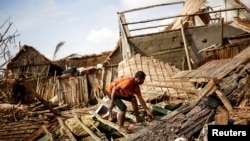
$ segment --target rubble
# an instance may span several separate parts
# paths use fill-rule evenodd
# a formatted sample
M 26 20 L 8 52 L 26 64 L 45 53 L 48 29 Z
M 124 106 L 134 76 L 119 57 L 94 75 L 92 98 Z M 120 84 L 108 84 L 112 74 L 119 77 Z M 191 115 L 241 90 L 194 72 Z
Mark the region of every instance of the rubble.
M 242 11 L 239 16 L 229 23 L 219 23 L 222 37 L 216 44 L 204 46 L 208 39 L 202 39 L 203 48 L 198 51 L 190 41 L 191 35 L 186 39 L 187 45 L 183 45 L 187 35 L 186 29 L 190 28 L 190 34 L 196 31 L 205 26 L 208 30 L 218 29 L 218 25 L 214 26 L 206 22 L 212 12 L 207 9 L 201 9 L 206 1 L 201 1 L 190 12 L 190 1 L 186 1 L 187 6 L 172 26 L 165 28 L 163 34 L 167 36 L 177 36 L 171 39 L 171 44 L 179 47 L 166 50 L 165 45 L 155 46 L 163 51 L 153 50 L 148 54 L 140 49 L 143 40 L 155 38 L 156 34 L 135 37 L 126 35 L 126 28 L 122 28 L 122 37 L 118 42 L 115 50 L 97 55 L 84 56 L 77 58 L 67 58 L 55 61 L 50 61 L 31 46 L 24 45 L 18 54 L 7 65 L 5 76 L 0 79 L 0 107 L 1 111 L 0 116 L 0 140 L 75 140 L 126 140 L 130 141 L 163 140 L 172 141 L 187 140 L 192 141 L 196 140 L 203 141 L 207 140 L 207 125 L 249 125 L 250 121 L 250 39 L 248 18 L 242 18 L 250 15 L 242 10 L 249 10 L 245 6 L 238 7 L 238 1 L 230 0 L 232 7 L 224 11 L 236 10 Z M 145 120 L 139 124 L 135 123 L 132 107 L 128 104 L 128 111 L 126 115 L 125 125 L 132 132 L 126 133 L 119 130 L 116 121 L 110 122 L 104 114 L 99 113 L 100 107 L 109 107 L 109 100 L 105 96 L 104 87 L 116 77 L 131 76 L 136 70 L 143 70 L 147 75 L 144 83 L 141 87 L 143 97 L 154 115 L 153 121 L 148 121 L 145 112 L 140 108 L 140 114 Z M 224 26 L 238 33 L 233 36 L 224 32 Z M 198 16 L 194 19 L 200 18 L 198 25 L 187 23 L 193 20 L 192 16 Z M 121 15 L 135 10 L 120 12 L 121 24 L 124 20 Z M 126 57 L 120 49 L 129 50 Z M 114 118 L 119 113 L 118 109 L 114 108 Z M 135 40 L 140 41 L 138 44 L 134 44 Z M 20 108 L 19 104 L 27 106 Z M 3 111 L 1 106 L 7 106 Z M 179 57 L 180 52 L 184 57 Z M 126 26 L 125 23 L 119 26 Z M 183 26 L 181 22 L 186 22 Z

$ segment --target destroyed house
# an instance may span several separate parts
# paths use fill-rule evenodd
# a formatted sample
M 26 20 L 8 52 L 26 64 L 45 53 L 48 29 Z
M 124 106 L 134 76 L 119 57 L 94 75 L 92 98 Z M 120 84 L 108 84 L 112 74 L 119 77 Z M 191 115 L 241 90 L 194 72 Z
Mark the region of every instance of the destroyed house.
M 225 0 L 225 9 L 216 10 L 211 7 L 205 5 L 206 0 L 188 0 L 184 1 L 155 5 L 118 12 L 119 23 L 121 36 L 114 51 L 106 54 L 84 56 L 77 58 L 67 58 L 52 62 L 63 69 L 62 75 L 53 77 L 45 83 L 35 83 L 36 92 L 46 101 L 55 96 L 59 96 L 59 102 L 65 102 L 53 108 L 61 110 L 62 117 L 55 116 L 51 110 L 39 111 L 40 105 L 29 111 L 29 118 L 36 118 L 39 114 L 39 121 L 54 117 L 56 119 L 49 123 L 34 122 L 37 126 L 31 126 L 30 120 L 26 121 L 1 124 L 0 139 L 9 140 L 15 138 L 34 139 L 54 139 L 61 135 L 60 139 L 75 140 L 79 139 L 102 140 L 116 140 L 145 141 L 152 140 L 156 141 L 185 139 L 190 141 L 199 140 L 206 140 L 208 124 L 225 125 L 229 124 L 240 125 L 249 125 L 250 121 L 249 114 L 250 75 L 249 16 L 249 9 L 238 0 Z M 143 70 L 147 75 L 144 83 L 141 87 L 142 93 L 148 107 L 154 112 L 155 116 L 152 122 L 146 122 L 146 125 L 133 126 L 132 134 L 123 133 L 118 127 L 94 110 L 99 110 L 103 107 L 108 107 L 108 102 L 103 99 L 105 86 L 117 77 L 130 76 L 138 70 Z M 178 4 L 183 7 L 180 15 L 133 22 L 127 21 L 126 13 L 152 8 Z M 175 18 L 170 24 L 151 26 L 147 27 L 131 28 L 132 25 Z M 161 27 L 160 31 L 152 33 L 144 32 L 144 34 L 132 34 L 132 32 Z M 128 105 L 128 110 L 126 114 L 126 120 L 135 121 L 132 107 Z M 94 117 L 89 128 L 82 126 L 91 119 L 87 117 Z M 27 130 L 11 129 L 13 125 Z M 73 67 L 77 73 L 71 73 Z M 89 104 L 97 104 L 90 107 Z M 67 109 L 69 104 L 71 109 Z M 80 116 L 82 121 L 78 120 Z
M 219 9 L 214 9 L 206 3 L 206 0 L 192 1 L 189 0 L 185 1 L 155 5 L 132 9 L 118 12 L 118 16 L 122 42 L 122 55 L 124 60 L 138 53 L 147 56 L 151 56 L 157 59 L 171 64 L 182 70 L 190 69 L 194 69 L 203 64 L 209 60 L 216 59 L 231 58 L 237 54 L 249 45 L 249 9 L 244 4 L 237 0 L 229 0 L 225 2 L 225 8 Z M 130 21 L 125 16 L 137 12 L 139 16 L 141 11 L 160 7 L 164 7 L 177 6 L 179 5 L 182 5 L 182 9 L 180 15 L 170 15 L 167 17 L 154 18 L 134 21 Z M 166 24 L 160 24 L 165 20 L 173 21 Z
M 58 77 L 57 82 L 60 93 L 60 94 L 64 96 L 59 97 L 59 102 L 64 102 L 70 106 L 72 106 L 82 104 L 82 106 L 92 105 L 97 103 L 97 99 L 95 98 L 101 98 L 105 95 L 102 89 L 104 84 L 105 70 L 104 65 L 108 60 L 109 57 L 111 53 L 111 51 L 107 51 L 99 54 L 88 55 L 77 57 L 70 57 L 54 61 L 54 63 L 63 68 L 65 68 L 62 75 Z M 74 72 L 71 71 L 74 70 Z
M 30 46 L 24 45 L 16 55 L 14 58 L 13 57 L 9 63 L 8 63 L 6 71 L 6 76 L 13 76 L 16 78 L 21 74 L 29 78 L 38 78 L 52 76 L 57 75 L 61 75 L 62 69 L 54 64 L 47 58 L 43 55 L 38 52 L 35 48 Z

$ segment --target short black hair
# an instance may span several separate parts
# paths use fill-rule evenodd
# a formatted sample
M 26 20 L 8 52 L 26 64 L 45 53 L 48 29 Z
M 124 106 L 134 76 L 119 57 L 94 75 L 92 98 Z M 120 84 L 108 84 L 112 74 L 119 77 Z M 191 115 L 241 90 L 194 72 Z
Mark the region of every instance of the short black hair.
M 136 72 L 134 77 L 136 78 L 140 78 L 141 79 L 146 77 L 146 74 L 142 71 L 138 71 Z

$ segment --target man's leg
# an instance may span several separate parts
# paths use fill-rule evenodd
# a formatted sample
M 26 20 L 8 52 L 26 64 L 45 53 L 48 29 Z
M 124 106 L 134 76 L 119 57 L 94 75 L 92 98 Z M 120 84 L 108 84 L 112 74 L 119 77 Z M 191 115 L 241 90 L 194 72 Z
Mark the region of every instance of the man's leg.
M 122 132 L 126 132 L 128 131 L 124 128 L 124 124 L 125 116 L 127 109 L 127 105 L 126 107 L 125 103 L 123 103 L 122 99 L 125 99 L 122 97 L 117 96 L 114 102 L 117 107 L 118 107 L 120 111 L 118 117 L 118 122 L 120 130 L 124 131 Z
M 119 115 L 118 116 L 118 121 L 120 128 L 124 128 L 124 122 L 126 111 L 120 111 Z

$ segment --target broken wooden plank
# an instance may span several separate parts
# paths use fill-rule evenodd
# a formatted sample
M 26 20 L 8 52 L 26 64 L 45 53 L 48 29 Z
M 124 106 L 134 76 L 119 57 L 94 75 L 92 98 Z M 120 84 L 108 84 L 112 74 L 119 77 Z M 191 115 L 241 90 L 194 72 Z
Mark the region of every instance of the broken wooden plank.
M 44 130 L 48 137 L 49 137 L 50 141 L 54 141 L 52 134 L 50 133 L 45 125 L 42 125 L 43 130 Z
M 43 104 L 56 116 L 60 116 L 61 114 L 53 109 L 51 106 L 52 105 L 49 105 L 47 101 L 46 101 L 38 94 L 36 92 L 25 80 L 25 78 L 21 78 L 20 80 L 21 84 L 23 84 L 28 90 L 29 91 Z
M 192 69 L 190 61 L 190 58 L 189 51 L 188 51 L 186 39 L 183 25 L 183 24 L 181 19 L 181 25 L 180 23 L 181 27 L 182 39 L 183 39 L 184 45 L 186 55 L 187 63 L 188 61 L 188 66 L 189 70 L 193 70 Z
M 223 93 L 219 90 L 215 90 L 215 92 L 222 102 L 226 108 L 229 112 L 233 110 L 232 105 L 231 104 Z
M 215 111 L 214 108 L 211 113 L 209 115 L 204 125 L 203 124 L 203 129 L 202 130 L 204 130 L 204 128 L 208 128 L 204 126 L 207 126 L 212 119 L 213 117 L 214 119 L 214 115 Z M 197 139 L 196 140 L 198 141 L 202 141 L 202 138 L 205 136 L 203 135 L 208 133 L 206 131 L 206 133 L 202 131 L 201 131 Z
M 204 123 L 209 119 L 207 118 L 211 118 L 211 113 L 213 113 L 213 110 L 209 108 L 202 109 L 201 110 L 199 106 L 195 106 L 198 108 L 194 110 L 194 109 L 189 112 L 189 116 L 188 117 L 186 113 L 186 117 L 182 120 L 185 122 L 181 124 L 181 128 L 180 127 L 178 135 L 182 135 L 187 138 L 190 138 L 192 134 L 193 134 L 199 130 L 204 126 Z M 181 123 L 181 121 L 177 121 L 179 122 Z
M 198 94 L 200 91 L 196 89 L 192 88 L 185 88 L 178 86 L 175 85 L 177 84 L 164 84 L 150 83 L 146 83 L 142 85 L 147 86 L 158 87 L 167 88 L 171 88 L 181 91 L 188 92 L 196 94 Z M 181 84 L 180 82 L 179 84 Z
M 208 117 L 207 116 L 202 118 L 201 119 L 194 123 L 189 126 L 187 126 L 189 127 L 179 133 L 179 135 L 186 137 L 184 138 L 189 138 L 195 133 L 201 129 L 203 129 L 201 128 L 205 125 L 204 124 L 206 121 Z
M 50 110 L 43 110 L 43 111 L 34 111 L 34 110 L 30 112 L 27 113 L 30 114 L 32 116 L 32 115 L 39 115 L 39 114 L 50 113 L 51 111 Z M 54 108 L 55 110 L 64 109 L 68 107 L 68 104 L 63 104 L 64 105 L 58 106 Z M 35 108 L 35 110 L 37 109 Z M 33 111 L 34 111 L 34 112 Z
M 209 95 L 211 94 L 216 90 L 215 83 L 217 79 L 216 78 L 212 78 L 203 89 L 201 89 L 199 94 L 195 100 L 191 103 L 191 107 L 197 106 L 196 105 L 205 95 Z
M 33 141 L 37 138 L 42 135 L 44 130 L 43 131 L 43 126 L 45 126 L 47 128 L 51 126 L 51 124 L 45 124 L 47 125 L 43 125 L 37 130 L 32 134 L 31 135 L 24 138 L 23 140 L 32 141 Z
M 227 125 L 228 123 L 228 111 L 227 111 L 220 106 L 218 106 L 217 109 L 215 117 L 215 124 L 218 125 Z
M 160 6 L 172 5 L 186 3 L 184 1 L 181 1 L 177 2 L 173 2 L 169 3 L 171 2 L 166 3 L 158 4 L 147 6 L 142 7 L 138 8 L 134 8 L 129 10 L 126 10 L 118 12 L 118 14 L 126 13 L 131 12 L 142 10 L 149 9 L 150 8 L 154 8 Z

